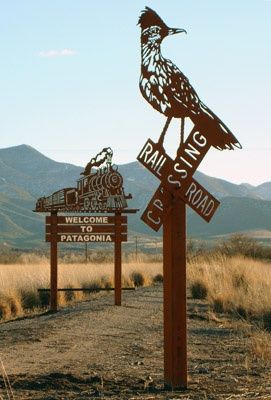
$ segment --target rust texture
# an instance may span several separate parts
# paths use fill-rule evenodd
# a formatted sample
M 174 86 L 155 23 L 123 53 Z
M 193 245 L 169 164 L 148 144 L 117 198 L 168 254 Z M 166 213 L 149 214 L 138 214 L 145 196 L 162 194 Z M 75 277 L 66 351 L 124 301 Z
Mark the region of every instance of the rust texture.
M 95 212 L 104 213 L 113 212 L 117 210 L 123 210 L 127 208 L 127 199 L 132 198 L 131 194 L 126 195 L 123 186 L 123 177 L 118 171 L 117 167 L 112 164 L 112 160 L 113 152 L 111 148 L 105 148 L 89 161 L 81 175 L 83 175 L 77 181 L 77 186 L 61 189 L 48 196 L 41 197 L 37 200 L 35 212 L 46 212 L 54 210 L 64 212 Z
M 168 36 L 180 33 L 186 33 L 185 29 L 169 28 L 155 11 L 147 7 L 141 13 L 138 23 L 141 28 L 141 64 L 140 89 L 143 96 L 148 103 L 156 110 L 166 116 L 167 120 L 159 139 L 159 144 L 163 145 L 164 137 L 172 118 L 184 118 L 189 117 L 194 124 L 196 129 L 202 134 L 207 134 L 210 140 L 210 144 L 220 150 L 237 147 L 241 148 L 240 144 L 228 127 L 202 102 L 186 76 L 180 70 L 171 60 L 164 58 L 161 52 L 161 44 L 164 38 Z
M 205 220 L 210 221 L 219 205 L 218 201 L 194 179 L 193 175 L 211 146 L 221 150 L 227 149 L 231 150 L 235 147 L 241 148 L 240 144 L 228 127 L 202 102 L 187 78 L 172 61 L 163 57 L 161 51 L 161 43 L 166 36 L 187 32 L 183 29 L 169 28 L 156 12 L 147 6 L 141 13 L 138 23 L 141 29 L 141 62 L 140 91 L 147 102 L 166 117 L 166 121 L 157 143 L 149 139 L 137 157 L 138 161 L 159 179 L 161 183 L 144 212 L 141 218 L 149 227 L 156 231 L 163 225 L 163 256 L 164 286 L 164 374 L 165 386 L 175 389 L 179 388 L 183 389 L 187 388 L 187 354 L 186 301 L 186 228 L 185 204 L 187 204 Z M 167 155 L 163 147 L 164 139 L 172 118 L 180 118 L 180 143 L 174 161 Z M 190 119 L 194 125 L 185 141 L 185 118 Z
M 198 148 L 189 146 L 189 142 L 182 146 L 183 151 L 178 151 L 178 155 L 174 161 L 168 156 L 162 146 L 154 143 L 150 138 L 148 140 L 137 158 L 143 165 L 159 179 L 163 182 L 159 187 L 150 201 L 141 218 L 147 224 L 157 232 L 163 223 L 163 217 L 169 210 L 165 205 L 163 193 L 168 190 L 176 196 L 180 197 L 185 202 L 206 221 L 209 222 L 215 213 L 220 203 L 216 198 L 212 195 L 192 177 L 198 165 L 205 155 L 206 148 L 203 153 L 199 145 Z M 195 140 L 208 149 L 210 148 L 202 135 L 201 138 L 195 136 Z M 192 131 L 189 137 L 194 136 Z M 180 163 L 183 163 L 182 167 Z
M 57 299 L 57 294 L 58 288 L 57 281 L 58 243 L 71 243 L 110 242 L 114 243 L 114 250 L 115 260 L 114 264 L 115 284 L 115 305 L 121 305 L 121 276 L 122 272 L 121 265 L 122 260 L 121 247 L 121 243 L 127 240 L 127 216 L 121 213 L 129 214 L 136 213 L 138 209 L 129 209 L 126 200 L 132 198 L 131 194 L 125 195 L 123 184 L 123 179 L 116 167 L 112 165 L 113 150 L 109 147 L 104 149 L 89 161 L 77 182 L 77 187 L 64 188 L 47 197 L 42 197 L 37 200 L 35 212 L 50 212 L 50 216 L 46 216 L 45 223 L 45 240 L 50 243 L 50 307 L 51 311 L 57 311 L 58 306 Z M 91 212 L 96 214 L 88 215 L 84 214 L 70 215 L 71 212 L 77 212 L 84 213 Z M 58 212 L 70 214 L 58 216 Z M 104 213 L 112 213 L 108 216 Z
M 121 287 L 122 273 L 122 264 L 121 233 L 121 214 L 117 212 L 115 214 L 115 236 L 114 257 L 114 281 L 115 293 L 115 305 L 119 306 L 121 305 L 122 297 Z
M 167 192 L 167 200 L 171 205 L 171 212 L 166 215 L 163 227 L 164 231 L 163 240 L 164 255 L 163 264 L 164 290 L 164 373 L 166 386 L 177 388 L 187 388 L 187 349 L 186 304 L 186 248 L 185 244 L 186 234 L 186 227 L 185 204 L 181 199 L 174 200 L 173 196 Z
M 50 245 L 50 290 L 50 307 L 51 311 L 57 311 L 58 305 L 57 289 L 58 285 L 58 246 L 56 237 L 57 227 L 57 213 L 58 212 L 55 211 L 51 212 L 51 223 L 52 239 Z

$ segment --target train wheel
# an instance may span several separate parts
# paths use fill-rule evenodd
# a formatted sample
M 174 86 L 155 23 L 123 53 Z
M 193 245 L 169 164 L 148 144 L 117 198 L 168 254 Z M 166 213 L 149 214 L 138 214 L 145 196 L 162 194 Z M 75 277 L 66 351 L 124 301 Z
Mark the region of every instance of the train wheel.
M 90 202 L 89 198 L 86 197 L 84 200 L 84 208 L 87 212 L 89 210 L 90 206 Z
M 91 208 L 93 211 L 97 211 L 98 207 L 98 203 L 97 199 L 92 199 L 91 204 Z

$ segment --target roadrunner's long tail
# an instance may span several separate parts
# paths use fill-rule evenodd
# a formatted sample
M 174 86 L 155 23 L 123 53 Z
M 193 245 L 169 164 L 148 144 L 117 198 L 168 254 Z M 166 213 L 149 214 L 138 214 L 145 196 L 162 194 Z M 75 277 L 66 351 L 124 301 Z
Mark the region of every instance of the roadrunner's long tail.
M 232 150 L 236 147 L 241 149 L 242 147 L 239 142 L 227 126 L 207 107 L 204 103 L 200 102 L 200 112 L 197 114 L 190 114 L 190 117 L 194 123 L 201 133 L 207 136 L 214 147 L 220 150 L 228 149 Z

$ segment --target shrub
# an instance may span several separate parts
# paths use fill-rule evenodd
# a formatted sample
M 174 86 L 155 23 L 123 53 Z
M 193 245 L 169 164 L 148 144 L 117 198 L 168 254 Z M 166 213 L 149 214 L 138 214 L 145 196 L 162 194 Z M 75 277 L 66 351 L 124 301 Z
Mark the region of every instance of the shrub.
M 67 285 L 67 289 L 71 289 L 71 290 L 63 292 L 62 292 L 64 296 L 63 303 L 69 302 L 82 300 L 84 295 L 83 296 L 83 291 L 73 291 L 72 289 L 76 288 L 75 287 L 74 285 L 70 284 L 71 285 Z
M 227 240 L 223 241 L 218 245 L 218 249 L 224 254 L 229 256 L 238 255 L 242 255 L 256 259 L 257 258 L 262 259 L 266 259 L 271 258 L 271 252 L 270 247 L 262 245 L 253 238 L 250 237 L 243 234 L 234 234 L 230 236 Z
M 10 307 L 8 303 L 4 298 L 0 298 L 0 321 L 1 319 L 5 320 L 11 318 L 11 311 Z
M 20 299 L 15 295 L 17 294 L 13 294 L 13 295 L 7 297 L 7 302 L 9 305 L 11 314 L 15 317 L 23 314 L 23 310 L 22 305 Z
M 249 317 L 249 313 L 247 309 L 243 306 L 239 306 L 241 305 L 237 306 L 236 311 L 236 312 L 238 315 L 239 316 L 242 318 L 247 319 Z
M 108 276 L 102 276 L 101 279 L 101 286 L 104 288 L 109 289 L 113 287 L 113 279 Z
M 202 281 L 198 281 L 200 280 L 193 282 L 191 285 L 191 294 L 193 299 L 205 299 L 207 298 L 208 290 L 207 285 Z
M 41 307 L 45 307 L 49 306 L 50 302 L 50 291 L 39 291 L 38 293 L 39 298 L 39 302 L 41 306 Z
M 153 283 L 162 283 L 163 281 L 163 275 L 159 273 L 160 274 L 156 274 L 153 278 Z
M 271 332 L 271 311 L 268 311 L 264 313 L 263 314 L 262 318 L 263 322 L 263 328 L 270 332 Z
M 130 277 L 133 282 L 135 287 L 139 287 L 144 285 L 145 281 L 145 279 L 142 273 L 140 272 L 132 272 L 132 275 L 131 273 Z
M 214 299 L 213 300 L 213 310 L 217 313 L 223 313 L 225 311 L 223 299 L 219 297 L 218 297 Z
M 82 284 L 82 288 L 84 289 L 83 292 L 85 294 L 89 294 L 90 292 L 90 291 L 86 289 L 91 289 L 91 291 L 98 291 L 101 287 L 101 282 L 95 281 L 89 281 L 91 282 L 86 282 Z
M 65 301 L 68 302 L 75 300 L 76 296 L 76 292 L 71 290 L 67 291 L 64 292 Z M 73 285 L 67 285 L 67 289 L 72 289 L 74 288 Z
M 38 291 L 26 290 L 27 291 L 22 290 L 21 293 L 21 300 L 23 309 L 29 309 L 31 310 L 40 306 L 40 302 L 39 295 L 37 292 Z

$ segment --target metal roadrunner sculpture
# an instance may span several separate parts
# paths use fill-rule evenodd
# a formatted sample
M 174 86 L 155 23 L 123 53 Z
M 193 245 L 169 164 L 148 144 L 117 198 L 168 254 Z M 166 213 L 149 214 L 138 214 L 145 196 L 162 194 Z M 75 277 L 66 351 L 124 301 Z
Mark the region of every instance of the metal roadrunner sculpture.
M 164 305 L 164 374 L 165 386 L 172 388 L 187 388 L 187 348 L 186 301 L 186 203 L 208 223 L 213 217 L 219 205 L 219 201 L 194 179 L 193 175 L 209 149 L 213 146 L 219 150 L 241 148 L 241 145 L 226 125 L 202 102 L 184 74 L 171 61 L 164 58 L 161 53 L 161 42 L 167 36 L 187 31 L 183 29 L 170 29 L 154 11 L 146 7 L 139 17 L 139 24 L 141 28 L 141 66 L 140 89 L 143 96 L 155 109 L 166 116 L 167 119 L 157 144 L 149 138 L 136 159 L 161 181 L 160 185 L 149 202 L 141 218 L 150 228 L 157 232 L 163 224 L 163 283 Z M 172 118 L 181 118 L 180 144 L 174 160 L 169 157 L 163 146 L 164 138 Z M 184 141 L 184 121 L 188 116 L 195 125 Z
M 168 118 L 158 141 L 162 146 L 165 134 L 172 118 L 184 118 L 189 117 L 193 122 L 198 130 L 202 133 L 208 134 L 212 145 L 218 149 L 233 149 L 235 146 L 241 148 L 241 145 L 229 129 L 200 99 L 187 78 L 172 61 L 164 58 L 161 53 L 161 44 L 164 38 L 170 35 L 187 32 L 183 29 L 169 28 L 157 14 L 147 6 L 142 12 L 138 23 L 141 28 L 141 68 L 140 89 L 143 96 L 156 110 L 164 114 Z
M 116 166 L 112 165 L 113 150 L 109 147 L 104 149 L 93 158 L 89 162 L 81 174 L 84 176 L 77 180 L 77 187 L 64 188 L 47 197 L 42 197 L 37 200 L 36 207 L 37 212 L 55 211 L 96 212 L 110 212 L 120 210 L 127 207 L 127 199 L 131 198 L 131 195 L 126 196 L 124 192 L 123 183 L 123 179 Z M 92 168 L 98 168 L 93 171 Z

